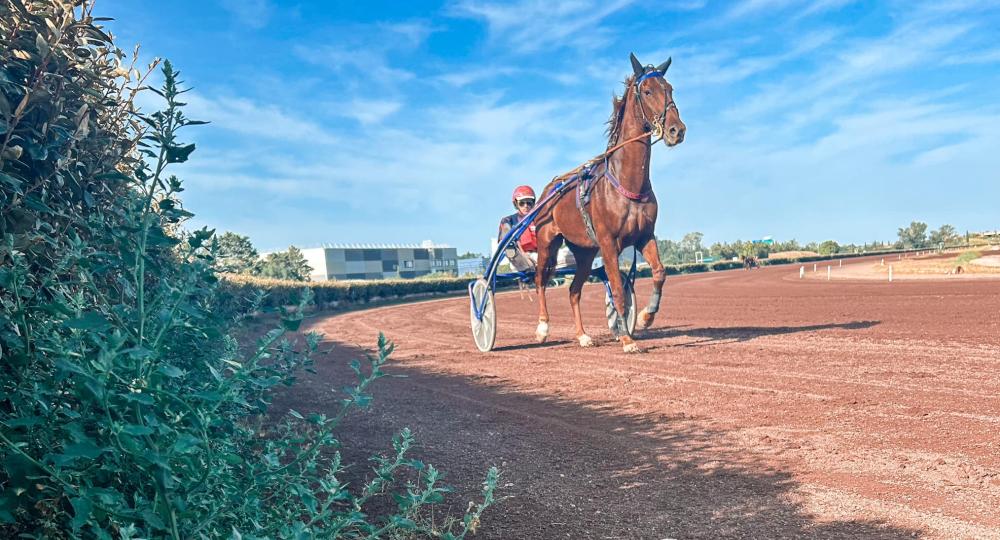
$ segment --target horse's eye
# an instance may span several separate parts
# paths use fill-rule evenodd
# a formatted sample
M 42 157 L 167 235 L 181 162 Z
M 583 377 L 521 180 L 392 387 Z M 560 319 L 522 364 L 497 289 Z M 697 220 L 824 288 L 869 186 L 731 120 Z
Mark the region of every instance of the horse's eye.
M 645 89 L 644 94 L 648 96 L 651 95 L 651 91 L 647 90 L 646 91 Z

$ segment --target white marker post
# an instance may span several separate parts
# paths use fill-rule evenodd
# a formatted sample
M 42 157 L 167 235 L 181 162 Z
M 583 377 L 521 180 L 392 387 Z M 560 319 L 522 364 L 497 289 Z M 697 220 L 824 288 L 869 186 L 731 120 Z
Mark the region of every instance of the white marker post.
M 843 265 L 843 259 L 840 259 L 839 262 L 839 267 L 842 267 Z
M 800 279 L 802 279 L 804 278 L 805 268 L 804 266 L 801 266 L 799 275 Z
M 830 281 L 831 277 L 831 266 L 828 266 L 827 271 L 828 269 L 827 276 L 827 280 Z
M 817 265 L 818 264 L 814 263 L 814 267 L 813 271 L 816 272 L 817 270 Z
M 889 266 L 888 275 L 888 281 L 891 283 L 893 280 L 893 269 L 892 265 Z
M 880 265 L 883 266 L 885 266 L 884 259 L 883 257 L 880 261 Z

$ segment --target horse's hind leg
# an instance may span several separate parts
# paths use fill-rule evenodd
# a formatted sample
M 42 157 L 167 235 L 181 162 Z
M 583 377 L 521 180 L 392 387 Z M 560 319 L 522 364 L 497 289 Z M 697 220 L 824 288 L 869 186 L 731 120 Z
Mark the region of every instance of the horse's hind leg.
M 574 317 L 576 337 L 581 347 L 590 347 L 594 345 L 593 341 L 584 330 L 580 305 L 582 290 L 590 274 L 592 264 L 597 252 L 593 249 L 581 248 L 570 246 L 576 262 L 576 271 L 569 289 L 569 298 Z
M 639 322 L 641 329 L 649 328 L 653 323 L 656 314 L 659 309 L 662 289 L 666 278 L 666 272 L 659 256 L 657 243 L 654 237 L 650 237 L 641 248 L 644 260 L 651 266 L 653 281 L 653 291 L 648 305 L 640 312 Z
M 539 322 L 535 334 L 537 342 L 544 343 L 549 335 L 549 316 L 546 301 L 546 288 L 556 261 L 556 252 L 561 244 L 561 237 L 555 237 L 546 242 L 539 234 L 535 282 L 539 304 Z

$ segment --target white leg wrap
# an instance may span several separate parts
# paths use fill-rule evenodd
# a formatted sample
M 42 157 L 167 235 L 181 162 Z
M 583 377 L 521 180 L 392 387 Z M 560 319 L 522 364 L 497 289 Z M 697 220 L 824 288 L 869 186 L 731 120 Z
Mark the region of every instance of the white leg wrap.
M 549 327 L 548 323 L 544 321 L 540 321 L 537 327 L 536 332 L 536 339 L 540 342 L 544 342 L 547 338 L 549 334 Z
M 581 347 L 593 347 L 594 343 L 592 339 L 587 334 L 583 334 L 578 337 L 579 343 Z

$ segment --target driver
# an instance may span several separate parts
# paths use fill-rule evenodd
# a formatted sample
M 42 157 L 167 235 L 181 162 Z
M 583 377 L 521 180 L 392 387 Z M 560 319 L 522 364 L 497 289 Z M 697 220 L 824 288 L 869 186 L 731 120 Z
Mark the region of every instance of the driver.
M 536 227 L 533 222 L 523 231 L 518 240 L 507 247 L 506 254 L 511 263 L 518 271 L 523 272 L 534 271 L 537 260 L 537 248 Z M 517 225 L 533 209 L 536 199 L 535 193 L 529 185 L 517 186 L 512 195 L 512 202 L 517 212 L 505 217 L 500 221 L 498 240 L 502 240 L 509 230 Z

